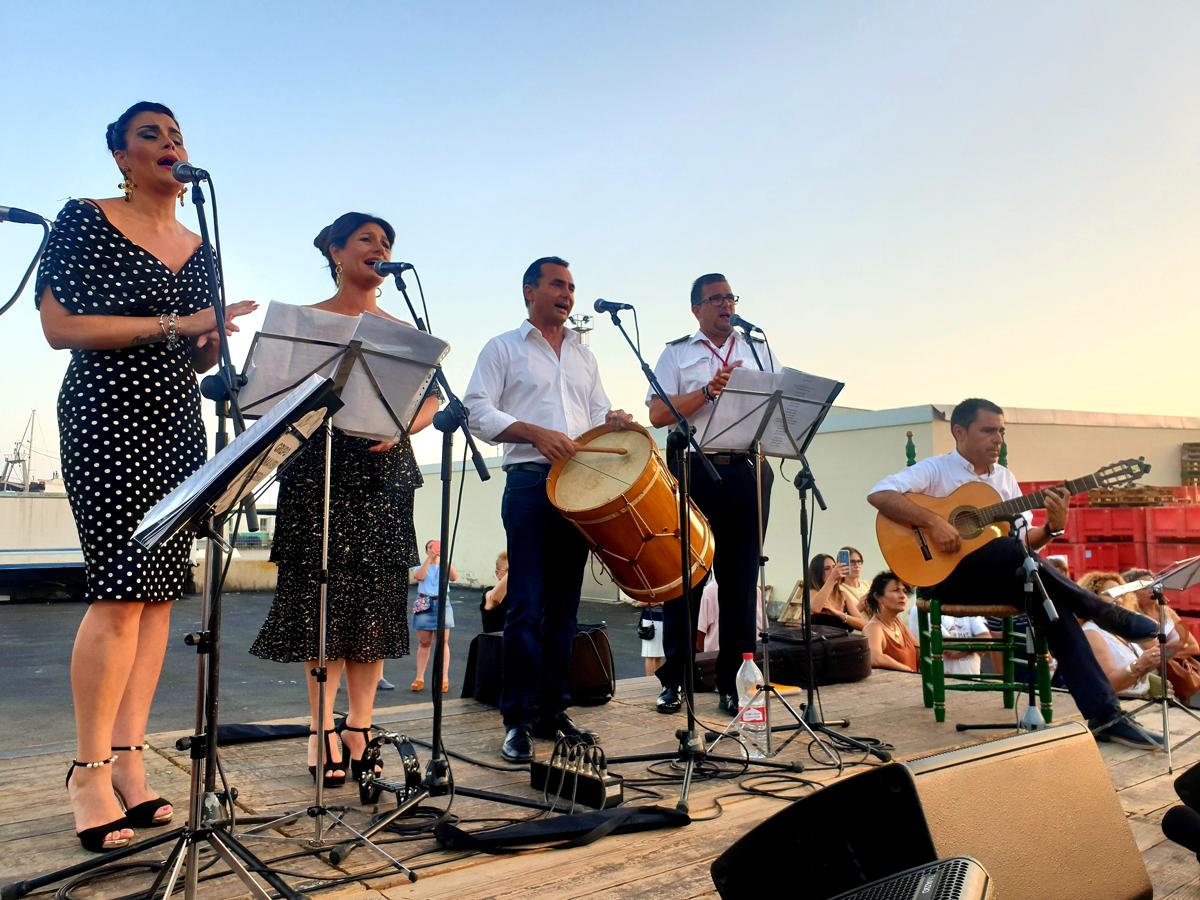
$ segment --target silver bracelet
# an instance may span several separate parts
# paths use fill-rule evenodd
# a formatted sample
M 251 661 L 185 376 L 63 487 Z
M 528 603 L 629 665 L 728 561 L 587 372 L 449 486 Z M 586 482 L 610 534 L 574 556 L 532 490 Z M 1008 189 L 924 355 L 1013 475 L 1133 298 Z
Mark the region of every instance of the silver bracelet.
M 160 314 L 158 317 L 158 324 L 164 339 L 168 339 L 168 334 L 165 322 L 166 314 Z
M 180 342 L 180 337 L 177 330 L 177 313 L 173 311 L 168 314 L 167 321 L 168 328 L 167 333 L 167 347 L 172 350 L 176 348 Z

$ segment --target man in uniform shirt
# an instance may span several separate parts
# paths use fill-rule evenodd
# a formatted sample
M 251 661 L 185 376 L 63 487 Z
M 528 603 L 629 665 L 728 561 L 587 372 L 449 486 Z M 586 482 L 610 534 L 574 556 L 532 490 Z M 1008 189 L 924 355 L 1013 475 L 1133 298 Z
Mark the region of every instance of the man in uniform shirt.
M 713 483 L 699 459 L 690 461 L 690 495 L 709 521 L 715 544 L 713 565 L 718 587 L 720 645 L 716 673 L 721 710 L 737 713 L 736 675 L 744 652 L 754 652 L 756 640 L 754 613 L 759 560 L 759 524 L 754 461 L 749 453 L 708 453 L 721 481 Z M 743 365 L 775 372 L 775 363 L 762 342 L 748 343 L 729 323 L 738 301 L 724 275 L 712 272 L 695 280 L 691 293 L 691 310 L 700 327 L 693 335 L 670 342 L 660 356 L 654 372 L 673 405 L 693 425 L 698 441 L 703 436 L 717 398 L 728 383 L 732 370 Z M 676 601 L 664 606 L 664 663 L 657 673 L 663 688 L 655 706 L 662 713 L 678 712 L 692 632 L 688 626 L 687 609 Z M 650 421 L 657 428 L 676 424 L 666 405 L 651 392 L 647 397 Z M 773 471 L 764 461 L 762 469 L 762 524 L 765 535 Z M 691 628 L 698 620 L 700 591 L 692 591 Z
M 1041 628 L 1076 704 L 1101 741 L 1111 740 L 1142 749 L 1159 749 L 1161 737 L 1138 727 L 1122 711 L 1110 682 L 1096 660 L 1076 617 L 1093 620 L 1101 627 L 1133 642 L 1148 639 L 1157 633 L 1156 623 L 1086 591 L 1039 558 L 1039 572 L 1059 619 L 1051 624 L 1040 600 L 1029 608 L 1035 625 Z M 911 491 L 940 499 L 968 482 L 985 482 L 1006 500 L 1020 496 L 1020 487 L 1010 471 L 997 463 L 1005 434 L 1003 410 L 991 401 L 976 398 L 962 401 L 953 411 L 950 425 L 957 449 L 949 453 L 925 459 L 877 483 L 866 499 L 891 520 L 921 528 L 940 551 L 953 554 L 961 548 L 960 532 L 947 521 L 903 496 Z M 1018 574 L 1026 556 L 1016 537 L 993 539 L 963 558 L 947 578 L 926 591 L 946 603 L 1025 605 L 1024 578 Z M 1024 538 L 1032 551 L 1044 546 L 1066 528 L 1069 494 L 1061 487 L 1046 491 L 1047 524 L 1026 530 Z
M 632 416 L 612 408 L 600 382 L 595 358 L 566 323 L 574 303 L 575 285 L 566 260 L 546 256 L 528 266 L 522 284 L 528 318 L 518 328 L 492 338 L 481 351 L 464 400 L 472 433 L 490 443 L 503 443 L 506 480 L 501 509 L 509 561 L 507 610 L 503 641 L 503 683 L 500 706 L 506 730 L 501 756 L 514 763 L 532 760 L 532 736 L 552 738 L 559 732 L 575 737 L 595 735 L 578 727 L 564 711 L 569 703 L 567 680 L 588 547 L 580 533 L 548 502 L 546 481 L 552 462 L 569 458 L 577 452 L 576 437 L 605 422 L 620 427 L 632 422 Z

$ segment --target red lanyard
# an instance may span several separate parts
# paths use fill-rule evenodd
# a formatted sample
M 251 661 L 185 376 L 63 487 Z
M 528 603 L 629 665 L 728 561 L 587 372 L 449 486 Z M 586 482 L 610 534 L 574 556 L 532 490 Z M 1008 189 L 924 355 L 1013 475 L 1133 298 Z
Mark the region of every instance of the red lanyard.
M 728 348 L 725 356 L 723 359 L 715 346 L 707 340 L 702 340 L 702 343 L 709 349 L 711 354 L 721 363 L 722 367 L 727 367 L 734 348 L 735 339 L 732 334 L 728 339 Z

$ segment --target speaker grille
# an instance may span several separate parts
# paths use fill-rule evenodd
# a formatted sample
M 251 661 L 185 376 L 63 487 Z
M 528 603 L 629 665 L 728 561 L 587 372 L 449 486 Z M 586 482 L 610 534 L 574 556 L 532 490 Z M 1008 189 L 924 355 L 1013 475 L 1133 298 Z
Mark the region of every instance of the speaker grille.
M 988 874 L 977 861 L 968 857 L 956 857 L 920 866 L 838 895 L 831 900 L 978 900 L 987 896 Z

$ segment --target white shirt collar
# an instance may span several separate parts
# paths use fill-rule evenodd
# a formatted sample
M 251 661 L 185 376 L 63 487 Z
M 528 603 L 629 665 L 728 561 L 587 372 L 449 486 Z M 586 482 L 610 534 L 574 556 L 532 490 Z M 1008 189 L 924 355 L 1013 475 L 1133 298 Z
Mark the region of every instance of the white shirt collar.
M 956 447 L 952 452 L 953 457 L 955 457 L 959 464 L 970 472 L 972 476 L 977 477 L 989 478 L 995 473 L 996 465 L 989 466 L 987 473 L 981 476 L 976 472 L 973 464 L 962 455 Z
M 531 332 L 536 332 L 545 340 L 539 329 L 538 330 L 528 318 L 522 321 L 519 329 L 522 339 L 527 340 Z M 564 327 L 564 341 L 573 341 L 577 342 L 580 338 L 579 334 L 570 328 Z
M 698 329 L 690 339 L 689 344 L 697 344 L 703 342 L 712 343 L 702 330 Z M 721 345 L 720 350 L 730 346 L 730 341 L 736 342 L 739 336 L 736 331 L 732 331 L 725 343 Z

